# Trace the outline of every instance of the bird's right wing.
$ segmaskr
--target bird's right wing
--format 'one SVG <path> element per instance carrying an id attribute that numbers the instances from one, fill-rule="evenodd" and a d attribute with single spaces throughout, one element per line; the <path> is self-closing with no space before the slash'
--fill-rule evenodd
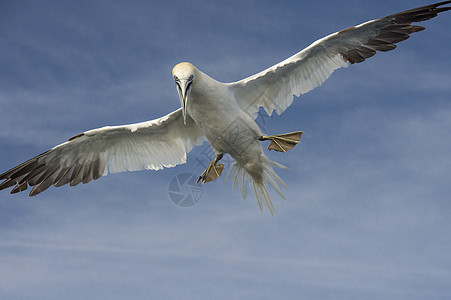
<path id="1" fill-rule="evenodd" d="M 26 190 L 28 185 L 33 186 L 29 196 L 33 196 L 47 189 L 52 185 L 57 186 L 68 184 L 74 186 L 82 182 L 86 183 L 109 173 L 150 169 L 157 170 L 186 162 L 186 155 L 194 146 L 199 145 L 205 140 L 203 132 L 191 118 L 186 119 L 188 124 L 184 125 L 181 108 L 163 117 L 151 121 L 121 126 L 108 126 L 84 132 L 49 150 L 0 175 L 0 180 L 6 180 L 0 184 L 0 190 L 17 185 L 11 190 L 11 194 Z"/>
<path id="2" fill-rule="evenodd" d="M 274 110 L 280 115 L 293 101 L 293 95 L 298 96 L 307 92 L 322 84 L 337 68 L 348 67 L 348 63 L 359 63 L 372 56 L 378 51 L 389 51 L 396 48 L 395 44 L 408 38 L 411 33 L 421 31 L 425 27 L 410 25 L 414 22 L 424 21 L 433 18 L 439 13 L 451 9 L 451 7 L 439 7 L 451 3 L 451 0 L 417 8 L 391 15 L 364 23 L 335 33 L 318 40 L 303 50 L 283 61 L 259 73 L 229 85 L 230 90 L 235 93 L 236 98 L 241 109 L 256 118 L 259 107 L 263 107 L 270 116 Z"/>

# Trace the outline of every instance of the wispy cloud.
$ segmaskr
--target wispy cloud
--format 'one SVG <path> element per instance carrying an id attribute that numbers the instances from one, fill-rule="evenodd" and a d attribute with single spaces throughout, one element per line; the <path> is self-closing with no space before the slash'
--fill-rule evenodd
<path id="1" fill-rule="evenodd" d="M 182 298 L 226 299 L 323 298 L 368 299 L 446 299 L 450 292 L 451 260 L 449 188 L 451 111 L 449 100 L 449 16 L 445 14 L 426 23 L 427 30 L 413 36 L 395 51 L 376 56 L 365 63 L 338 71 L 321 87 L 301 97 L 281 116 L 268 121 L 265 131 L 273 134 L 304 129 L 303 142 L 286 154 L 267 152 L 271 159 L 288 166 L 291 170 L 276 170 L 290 187 L 285 201 L 272 194 L 277 213 L 275 217 L 260 212 L 253 197 L 242 200 L 238 191 L 232 193 L 231 184 L 220 181 L 204 185 L 204 197 L 192 208 L 180 209 L 168 199 L 168 183 L 181 172 L 201 173 L 197 160 L 206 144 L 190 153 L 187 164 L 168 170 L 115 174 L 78 187 L 53 188 L 30 200 L 25 193 L 11 196 L 5 191 L 0 195 L 0 297 L 7 299 L 115 299 Z M 280 61 L 322 36 L 378 16 L 424 4 L 420 1 L 376 2 L 365 1 L 304 3 L 291 1 L 278 3 L 262 1 L 215 3 L 173 1 L 169 3 L 126 3 L 96 1 L 67 3 L 42 2 L 26 5 L 19 1 L 0 12 L 0 118 L 2 122 L 0 133 L 0 167 L 5 170 L 81 131 L 101 126 L 136 122 L 158 117 L 177 108 L 179 104 L 170 74 L 172 66 L 182 60 L 192 61 L 203 71 L 222 81 L 238 80 Z"/>

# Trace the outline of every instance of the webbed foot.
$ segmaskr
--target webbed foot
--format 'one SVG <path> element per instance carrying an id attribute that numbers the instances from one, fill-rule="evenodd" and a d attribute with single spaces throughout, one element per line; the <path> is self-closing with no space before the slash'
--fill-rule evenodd
<path id="1" fill-rule="evenodd" d="M 273 150 L 281 152 L 286 152 L 291 149 L 297 144 L 298 144 L 302 136 L 303 132 L 304 131 L 299 131 L 295 132 L 278 135 L 263 136 L 258 139 L 261 141 L 269 140 L 271 141 L 267 148 L 269 149 L 267 150 Z"/>
<path id="2" fill-rule="evenodd" d="M 204 172 L 200 175 L 196 182 L 196 184 L 200 181 L 202 181 L 202 185 L 204 183 L 213 181 L 220 177 L 221 174 L 224 168 L 224 164 L 217 164 L 217 163 L 223 156 L 224 155 L 220 154 L 216 156 L 216 157 L 208 166 Z"/>

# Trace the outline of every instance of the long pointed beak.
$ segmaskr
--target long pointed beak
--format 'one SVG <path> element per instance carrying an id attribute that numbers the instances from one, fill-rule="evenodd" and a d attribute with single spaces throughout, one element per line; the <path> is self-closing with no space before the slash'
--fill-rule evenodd
<path id="1" fill-rule="evenodd" d="M 177 90 L 178 90 L 181 103 L 183 117 L 184 119 L 184 123 L 186 126 L 186 118 L 187 104 L 189 99 L 191 88 L 191 80 L 179 80 L 177 83 Z"/>

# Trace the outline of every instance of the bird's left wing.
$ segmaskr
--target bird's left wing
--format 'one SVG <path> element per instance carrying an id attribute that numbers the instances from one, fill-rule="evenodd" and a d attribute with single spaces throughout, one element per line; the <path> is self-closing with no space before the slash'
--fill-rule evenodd
<path id="1" fill-rule="evenodd" d="M 259 73 L 237 82 L 229 84 L 230 89 L 234 92 L 239 106 L 250 115 L 256 118 L 259 107 L 263 107 L 270 116 L 274 110 L 280 115 L 293 101 L 293 95 L 299 96 L 322 84 L 337 68 L 348 67 L 348 63 L 359 63 L 372 56 L 378 51 L 389 51 L 396 48 L 395 44 L 408 38 L 411 33 L 417 32 L 426 29 L 420 26 L 410 25 L 414 22 L 424 21 L 433 18 L 439 13 L 451 9 L 451 7 L 439 7 L 451 3 L 451 0 L 421 7 L 374 20 L 338 32 L 316 41 L 308 47 L 289 58 Z"/>
<path id="2" fill-rule="evenodd" d="M 181 108 L 163 117 L 151 121 L 121 126 L 108 126 L 84 132 L 53 148 L 0 175 L 0 180 L 4 180 L 0 185 L 0 190 L 14 186 L 10 193 L 16 193 L 27 189 L 28 185 L 33 186 L 29 196 L 33 196 L 47 189 L 52 185 L 57 186 L 68 184 L 74 186 L 82 182 L 86 183 L 109 173 L 150 169 L 157 170 L 186 162 L 186 155 L 194 146 L 199 145 L 205 140 L 203 132 L 191 118 L 187 119 L 187 125 L 184 124 Z"/>

